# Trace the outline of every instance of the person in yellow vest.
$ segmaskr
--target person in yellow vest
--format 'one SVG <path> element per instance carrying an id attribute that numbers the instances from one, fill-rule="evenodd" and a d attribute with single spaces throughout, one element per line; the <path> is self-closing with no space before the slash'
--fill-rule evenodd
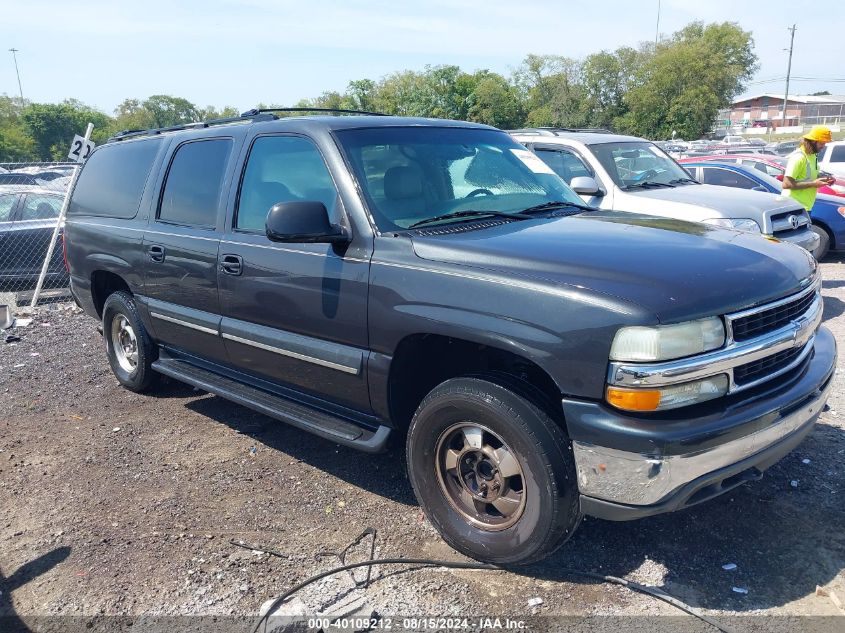
<path id="1" fill-rule="evenodd" d="M 799 148 L 790 155 L 786 166 L 782 186 L 783 191 L 798 202 L 808 211 L 813 207 L 819 187 L 832 184 L 836 180 L 832 177 L 819 177 L 818 162 L 818 155 L 828 142 L 832 140 L 830 129 L 824 126 L 814 126 L 808 133 L 803 136 Z"/>

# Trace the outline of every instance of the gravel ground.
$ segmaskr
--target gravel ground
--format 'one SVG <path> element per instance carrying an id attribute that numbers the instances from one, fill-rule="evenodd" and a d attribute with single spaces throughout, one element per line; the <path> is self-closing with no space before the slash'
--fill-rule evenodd
<path id="1" fill-rule="evenodd" d="M 95 322 L 67 304 L 40 308 L 31 326 L 14 331 L 22 340 L 0 345 L 0 613 L 9 623 L 34 616 L 255 615 L 262 604 L 310 575 L 336 565 L 336 559 L 314 557 L 320 551 L 342 549 L 368 526 L 377 529 L 377 555 L 466 560 L 445 545 L 423 516 L 410 491 L 401 450 L 371 457 L 326 442 L 213 396 L 169 380 L 153 395 L 138 396 L 119 387 L 109 371 Z M 299 593 L 299 606 L 310 614 L 354 612 L 385 615 L 624 616 L 628 619 L 590 617 L 590 626 L 638 622 L 645 631 L 679 613 L 671 606 L 615 586 L 573 577 L 565 567 L 614 575 L 661 588 L 717 619 L 767 615 L 840 616 L 835 620 L 812 619 L 813 626 L 845 627 L 844 613 L 829 596 L 817 595 L 817 585 L 845 601 L 845 374 L 839 370 L 831 399 L 814 432 L 762 479 L 690 510 L 624 524 L 586 519 L 573 539 L 549 560 L 518 572 L 374 569 L 375 583 L 357 590 L 348 573 L 328 578 Z M 825 321 L 843 347 L 845 340 L 845 258 L 823 262 Z M 277 550 L 282 558 L 233 546 L 230 539 Z M 744 630 L 767 630 L 763 618 L 743 618 Z M 366 557 L 366 541 L 351 551 L 350 561 Z M 698 622 L 684 621 L 683 627 L 703 631 Z"/>

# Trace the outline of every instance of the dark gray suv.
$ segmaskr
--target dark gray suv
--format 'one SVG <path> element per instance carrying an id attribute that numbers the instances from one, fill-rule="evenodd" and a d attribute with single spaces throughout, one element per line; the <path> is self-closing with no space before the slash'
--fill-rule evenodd
<path id="1" fill-rule="evenodd" d="M 130 390 L 145 391 L 161 373 L 242 404 L 339 444 L 377 452 L 394 436 L 405 440 L 410 483 L 430 520 L 453 547 L 477 559 L 517 564 L 544 557 L 569 538 L 585 514 L 619 521 L 684 508 L 755 478 L 799 443 L 811 429 L 828 395 L 835 366 L 835 342 L 821 323 L 820 279 L 813 258 L 801 248 L 752 234 L 651 216 L 589 209 L 549 167 L 502 131 L 465 122 L 373 116 L 276 117 L 272 112 L 253 111 L 235 120 L 121 135 L 93 151 L 73 191 L 66 231 L 73 293 L 86 312 L 102 322 L 107 356 L 116 377 Z"/>

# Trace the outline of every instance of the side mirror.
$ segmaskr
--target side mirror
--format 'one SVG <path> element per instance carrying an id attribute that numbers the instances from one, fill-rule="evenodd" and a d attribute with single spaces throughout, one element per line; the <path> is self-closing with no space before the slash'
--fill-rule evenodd
<path id="1" fill-rule="evenodd" d="M 275 242 L 312 243 L 327 243 L 336 244 L 349 242 L 350 238 L 346 230 L 341 227 L 331 224 L 326 207 L 322 202 L 316 201 L 279 202 L 270 209 L 266 219 L 265 228 L 268 239 Z"/>
<path id="2" fill-rule="evenodd" d="M 573 178 L 569 184 L 575 193 L 583 195 L 593 195 L 600 196 L 605 194 L 600 188 L 596 180 L 591 177 L 580 176 Z"/>

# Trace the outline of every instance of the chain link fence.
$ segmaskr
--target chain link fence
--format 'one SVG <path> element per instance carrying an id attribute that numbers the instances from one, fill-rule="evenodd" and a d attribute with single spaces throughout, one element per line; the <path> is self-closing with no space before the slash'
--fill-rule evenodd
<path id="1" fill-rule="evenodd" d="M 12 312 L 31 304 L 54 232 L 77 165 L 73 163 L 0 163 L 0 305 L 7 305 Z M 58 239 L 46 269 L 39 301 L 46 301 L 69 297 L 69 277 L 64 261 L 61 226 Z"/>

